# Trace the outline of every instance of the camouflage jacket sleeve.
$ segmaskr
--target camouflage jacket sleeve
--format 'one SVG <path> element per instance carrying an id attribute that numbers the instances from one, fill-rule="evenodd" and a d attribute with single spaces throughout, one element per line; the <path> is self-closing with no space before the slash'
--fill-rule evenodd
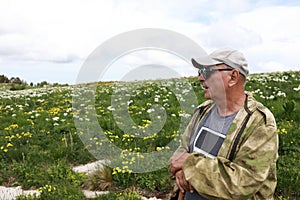
<path id="1" fill-rule="evenodd" d="M 201 155 L 194 153 L 188 157 L 184 164 L 183 168 L 186 178 L 193 186 L 197 192 L 207 199 L 273 199 L 273 195 L 276 185 L 276 165 L 278 146 L 278 139 L 276 125 L 273 115 L 269 110 L 254 100 L 253 96 L 248 96 L 248 100 L 245 103 L 245 107 L 239 111 L 232 124 L 217 157 L 213 159 L 211 158 L 206 158 Z M 242 125 L 243 121 L 248 113 L 252 114 L 240 139 L 232 163 L 229 159 L 229 155 L 238 131 Z"/>

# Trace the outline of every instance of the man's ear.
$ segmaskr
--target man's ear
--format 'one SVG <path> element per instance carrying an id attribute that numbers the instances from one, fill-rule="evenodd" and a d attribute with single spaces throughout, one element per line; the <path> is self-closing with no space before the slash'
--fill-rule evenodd
<path id="1" fill-rule="evenodd" d="M 238 70 L 234 69 L 234 71 L 233 69 L 229 75 L 229 83 L 228 81 L 229 87 L 231 87 L 237 84 L 239 79 L 239 77 L 240 75 Z"/>

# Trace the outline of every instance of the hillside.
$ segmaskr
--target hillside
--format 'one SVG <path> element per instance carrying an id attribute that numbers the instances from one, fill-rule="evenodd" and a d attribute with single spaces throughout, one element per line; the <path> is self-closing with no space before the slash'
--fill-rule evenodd
<path id="1" fill-rule="evenodd" d="M 199 103 L 204 101 L 202 89 L 194 76 L 190 78 L 150 81 L 141 81 L 126 83 L 99 83 L 83 85 L 63 86 L 52 86 L 11 91 L 4 84 L 0 92 L 0 186 L 20 186 L 25 189 L 39 189 L 42 195 L 34 199 L 83 199 L 82 189 L 99 190 L 108 190 L 112 192 L 107 195 L 107 199 L 138 199 L 138 195 L 164 197 L 171 191 L 173 182 L 169 175 L 167 163 L 169 157 L 178 144 L 179 139 L 190 118 L 193 111 Z M 256 74 L 250 74 L 245 90 L 252 92 L 255 98 L 260 101 L 272 111 L 276 119 L 280 141 L 278 166 L 277 167 L 278 182 L 276 193 L 278 199 L 293 199 L 300 198 L 300 113 L 300 71 L 278 73 Z M 108 167 L 90 176 L 73 172 L 71 167 L 92 162 L 98 160 L 109 160 Z"/>

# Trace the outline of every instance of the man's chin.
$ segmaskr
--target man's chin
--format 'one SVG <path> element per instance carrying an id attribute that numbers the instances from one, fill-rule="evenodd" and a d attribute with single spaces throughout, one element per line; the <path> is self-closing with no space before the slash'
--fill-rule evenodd
<path id="1" fill-rule="evenodd" d="M 204 98 L 209 99 L 211 99 L 211 96 L 209 91 L 207 90 L 209 89 L 204 89 Z"/>
<path id="2" fill-rule="evenodd" d="M 211 100 L 211 96 L 209 94 L 205 94 L 204 97 L 205 98 L 209 100 L 210 98 Z"/>

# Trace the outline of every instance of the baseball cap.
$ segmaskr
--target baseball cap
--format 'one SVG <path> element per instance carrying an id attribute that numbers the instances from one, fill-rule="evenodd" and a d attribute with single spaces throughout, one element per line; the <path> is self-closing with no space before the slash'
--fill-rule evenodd
<path id="1" fill-rule="evenodd" d="M 225 64 L 233 68 L 238 70 L 241 74 L 247 77 L 249 71 L 247 62 L 243 54 L 240 52 L 236 50 L 228 48 L 222 48 L 224 49 L 219 49 L 206 56 L 202 57 L 194 58 L 191 59 L 192 63 L 196 68 L 200 68 L 213 66 L 219 64 Z"/>

